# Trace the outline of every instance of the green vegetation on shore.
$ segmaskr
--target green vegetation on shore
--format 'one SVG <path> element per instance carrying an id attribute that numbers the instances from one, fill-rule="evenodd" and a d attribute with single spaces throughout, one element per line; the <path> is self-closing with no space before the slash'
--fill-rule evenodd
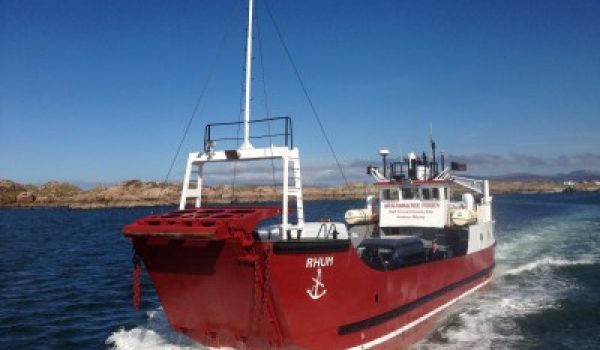
<path id="1" fill-rule="evenodd" d="M 128 180 L 109 187 L 97 186 L 88 190 L 84 190 L 70 183 L 53 181 L 39 186 L 22 184 L 7 180 L 0 180 L 0 206 L 9 207 L 42 207 L 53 206 L 77 208 L 127 207 L 165 205 L 176 205 L 179 201 L 181 186 L 173 183 L 143 182 L 139 180 Z M 237 186 L 222 185 L 203 187 L 203 201 L 212 203 L 255 202 L 275 201 L 281 199 L 281 190 L 272 186 L 255 186 L 241 185 Z M 491 186 L 491 194 L 514 193 L 542 193 L 561 192 L 566 190 L 585 191 L 599 191 L 599 186 L 593 183 L 580 183 L 567 187 L 562 182 L 552 181 L 492 181 Z M 376 194 L 376 188 L 372 184 L 360 183 L 354 183 L 344 186 L 320 187 L 304 187 L 304 196 L 305 200 L 328 199 L 362 199 L 371 194 Z"/>

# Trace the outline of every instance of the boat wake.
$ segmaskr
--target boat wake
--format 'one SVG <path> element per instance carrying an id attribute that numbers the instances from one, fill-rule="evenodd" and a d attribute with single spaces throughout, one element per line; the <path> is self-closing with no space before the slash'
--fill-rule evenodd
<path id="1" fill-rule="evenodd" d="M 500 238 L 496 253 L 497 263 L 493 282 L 487 290 L 456 305 L 455 314 L 450 314 L 430 336 L 414 346 L 414 349 L 461 349 L 470 348 L 507 349 L 535 347 L 535 341 L 528 337 L 521 321 L 525 318 L 541 314 L 548 310 L 559 309 L 564 300 L 582 293 L 585 286 L 581 286 L 568 274 L 568 269 L 600 264 L 600 247 L 596 221 L 583 218 L 567 218 L 572 220 L 559 220 L 555 217 L 537 223 L 536 227 L 525 228 L 514 232 L 504 232 L 505 236 Z"/>
<path id="2" fill-rule="evenodd" d="M 555 267 L 569 266 L 582 265 L 591 265 L 597 263 L 599 259 L 597 256 L 590 255 L 588 256 L 581 256 L 576 259 L 578 260 L 571 260 L 559 258 L 549 257 L 542 258 L 532 262 L 508 270 L 503 273 L 504 276 L 513 275 L 518 275 L 527 272 L 533 272 L 542 270 L 547 269 L 551 269 Z"/>
<path id="3" fill-rule="evenodd" d="M 216 349 L 209 347 L 201 346 L 182 334 L 177 333 L 171 329 L 162 308 L 147 313 L 148 317 L 146 324 L 138 326 L 129 330 L 122 328 L 112 334 L 107 338 L 106 343 L 109 349 L 114 350 L 132 350 L 136 349 L 153 350 L 201 350 Z M 222 349 L 231 349 L 229 348 L 219 348 Z"/>

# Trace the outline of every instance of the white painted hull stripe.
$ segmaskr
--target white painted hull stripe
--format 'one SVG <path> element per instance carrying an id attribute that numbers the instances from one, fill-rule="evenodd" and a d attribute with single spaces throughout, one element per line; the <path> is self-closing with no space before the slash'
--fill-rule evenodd
<path id="1" fill-rule="evenodd" d="M 489 277 L 483 282 L 462 294 L 413 321 L 383 336 L 368 342 L 348 349 L 349 350 L 359 350 L 368 349 L 385 342 L 413 328 L 428 319 L 452 305 L 458 301 L 480 289 L 488 283 L 489 283 L 492 277 Z"/>

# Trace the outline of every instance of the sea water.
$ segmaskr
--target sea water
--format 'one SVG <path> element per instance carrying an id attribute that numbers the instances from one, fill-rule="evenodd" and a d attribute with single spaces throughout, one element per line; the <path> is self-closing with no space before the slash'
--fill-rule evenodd
<path id="1" fill-rule="evenodd" d="M 122 226 L 143 215 L 173 209 L 169 208 L 138 208 L 76 211 L 65 209 L 0 209 L 0 349 L 204 349 L 187 338 L 171 330 L 147 276 L 143 275 L 142 311 L 136 312 L 131 308 L 131 245 L 120 233 Z M 569 194 L 521 195 L 499 195 L 494 198 L 497 244 L 497 262 L 494 279 L 488 287 L 453 306 L 435 330 L 413 348 L 422 349 L 600 349 L 600 193 L 575 193 Z M 305 203 L 308 220 L 327 218 L 341 221 L 346 209 L 363 207 L 363 201 L 310 201 Z"/>

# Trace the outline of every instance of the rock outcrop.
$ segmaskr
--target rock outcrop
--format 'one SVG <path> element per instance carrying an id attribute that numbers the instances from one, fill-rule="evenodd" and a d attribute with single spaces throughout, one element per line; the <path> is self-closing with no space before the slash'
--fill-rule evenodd
<path id="1" fill-rule="evenodd" d="M 28 190 L 24 185 L 8 180 L 0 180 L 0 205 L 9 205 L 17 202 L 17 195 L 24 192 Z"/>
<path id="2" fill-rule="evenodd" d="M 21 204 L 25 204 L 32 203 L 36 200 L 36 196 L 32 193 L 27 191 L 26 192 L 22 192 L 17 195 L 16 199 L 16 203 Z"/>
<path id="3" fill-rule="evenodd" d="M 0 206 L 61 206 L 73 208 L 92 208 L 178 205 L 182 186 L 178 183 L 145 182 L 138 180 L 128 180 L 109 187 L 100 185 L 85 191 L 70 183 L 53 181 L 39 186 L 21 184 L 8 180 L 0 180 Z M 203 195 L 202 202 L 209 203 L 265 202 L 272 201 L 280 201 L 282 195 L 281 188 L 272 186 L 223 185 L 219 186 L 204 186 L 202 191 Z M 377 188 L 373 184 L 357 183 L 352 183 L 344 186 L 326 187 L 304 187 L 304 200 L 329 199 L 363 199 L 370 195 L 377 193 Z M 492 194 L 507 193 L 544 193 L 561 191 L 564 187 L 561 183 L 545 181 L 501 181 L 492 181 L 491 186 Z M 597 190 L 599 186 L 591 187 L 593 183 L 588 186 L 578 185 L 574 190 L 581 191 Z M 455 187 L 455 193 L 460 194 L 462 189 Z"/>

